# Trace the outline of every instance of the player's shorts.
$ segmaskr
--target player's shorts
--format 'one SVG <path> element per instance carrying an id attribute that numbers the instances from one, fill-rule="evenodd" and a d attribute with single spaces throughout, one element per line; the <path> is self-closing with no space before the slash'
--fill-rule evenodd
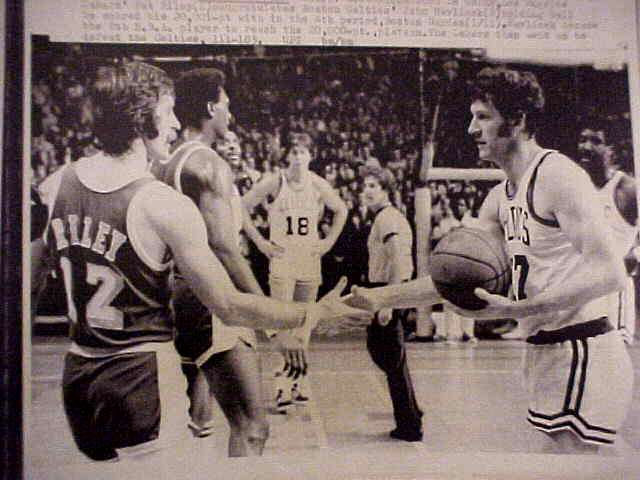
<path id="1" fill-rule="evenodd" d="M 230 350 L 240 341 L 242 341 L 253 348 L 257 348 L 257 339 L 254 331 L 248 328 L 225 325 L 217 316 L 211 314 L 197 298 L 190 289 L 184 289 L 182 284 L 176 282 L 177 287 L 173 302 L 176 318 L 176 325 L 175 346 L 184 363 L 192 363 L 200 367 L 213 355 Z"/>
<path id="2" fill-rule="evenodd" d="M 295 276 L 286 277 L 270 274 L 269 279 L 270 293 L 272 298 L 284 301 L 291 301 L 307 303 L 311 303 L 316 301 L 321 281 L 319 278 L 305 279 L 296 278 Z M 294 335 L 304 339 L 305 346 L 308 346 L 311 335 L 311 331 L 308 327 L 304 326 L 292 330 Z M 270 336 L 277 330 L 267 330 L 267 335 Z"/>
<path id="3" fill-rule="evenodd" d="M 629 409 L 632 397 L 633 373 L 630 358 L 619 332 L 612 327 L 607 318 L 602 318 L 552 331 L 541 331 L 527 339 L 528 347 L 525 357 L 524 378 L 529 398 L 528 420 L 535 428 L 548 433 L 564 430 L 571 430 L 585 443 L 600 445 L 612 445 L 615 441 L 616 435 Z"/>
<path id="4" fill-rule="evenodd" d="M 92 460 L 108 460 L 117 458 L 119 453 L 148 453 L 156 450 L 169 449 L 180 442 L 187 418 L 186 382 L 180 370 L 179 358 L 170 342 L 145 345 L 128 353 L 109 354 L 93 349 L 85 356 L 87 349 L 74 345 L 66 355 L 63 377 L 63 398 L 66 415 L 75 441 L 79 449 Z"/>
<path id="5" fill-rule="evenodd" d="M 317 254 L 312 254 L 303 250 L 298 249 L 295 255 L 285 255 L 281 257 L 274 257 L 270 259 L 269 268 L 270 277 L 274 277 L 284 279 L 295 279 L 303 281 L 322 283 L 321 257 Z"/>
<path id="6" fill-rule="evenodd" d="M 254 330 L 242 327 L 228 326 L 211 314 L 198 328 L 186 330 L 177 330 L 175 340 L 175 346 L 181 358 L 183 363 L 193 363 L 200 368 L 212 355 L 231 350 L 241 341 L 252 348 L 257 348 L 257 340 Z"/>

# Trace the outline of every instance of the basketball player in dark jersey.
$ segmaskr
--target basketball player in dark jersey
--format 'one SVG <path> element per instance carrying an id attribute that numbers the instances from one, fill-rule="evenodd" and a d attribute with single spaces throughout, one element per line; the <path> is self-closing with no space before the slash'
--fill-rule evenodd
<path id="1" fill-rule="evenodd" d="M 64 361 L 63 386 L 64 409 L 77 447 L 93 460 L 115 460 L 120 454 L 145 452 L 158 448 L 189 448 L 182 435 L 187 418 L 186 383 L 172 344 L 174 323 L 170 303 L 171 262 L 175 263 L 203 303 L 228 324 L 264 328 L 295 328 L 323 317 L 339 317 L 346 314 L 362 315 L 337 300 L 338 290 L 331 292 L 328 299 L 312 305 L 288 304 L 236 291 L 223 266 L 210 250 L 202 215 L 189 199 L 153 178 L 149 172 L 149 158 L 166 158 L 180 125 L 173 112 L 174 98 L 173 83 L 164 71 L 141 62 L 97 67 L 89 88 L 94 110 L 94 132 L 100 144 L 100 152 L 66 166 L 60 174 L 45 235 L 49 258 L 64 280 L 70 326 L 71 345 Z M 36 256 L 31 261 L 37 265 L 44 259 Z M 344 288 L 346 279 L 337 287 Z"/>
<path id="2" fill-rule="evenodd" d="M 237 288 L 242 291 L 262 295 L 262 291 L 239 247 L 239 234 L 243 220 L 242 203 L 234 184 L 230 166 L 210 145 L 222 141 L 227 133 L 230 117 L 229 100 L 223 87 L 225 78 L 220 70 L 209 68 L 184 71 L 176 82 L 176 101 L 175 110 L 183 128 L 179 142 L 175 146 L 168 161 L 157 159 L 152 166 L 152 173 L 159 179 L 192 199 L 199 209 L 207 227 L 209 244 L 226 269 Z M 188 289 L 178 286 L 174 300 L 177 326 L 176 347 L 182 358 L 183 369 L 189 381 L 188 391 L 191 402 L 191 428 L 197 436 L 205 436 L 211 431 L 212 401 L 214 396 L 229 422 L 230 432 L 228 450 L 231 457 L 261 455 L 269 432 L 262 400 L 260 370 L 256 337 L 253 330 L 237 327 L 228 327 L 208 311 Z"/>

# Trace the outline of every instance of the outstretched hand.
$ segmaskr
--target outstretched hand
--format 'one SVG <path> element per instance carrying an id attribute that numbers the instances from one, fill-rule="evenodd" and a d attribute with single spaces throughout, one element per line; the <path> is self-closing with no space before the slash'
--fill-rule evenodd
<path id="1" fill-rule="evenodd" d="M 347 285 L 347 277 L 341 277 L 336 286 L 317 303 L 310 306 L 307 317 L 307 322 L 305 328 L 313 329 L 320 320 L 329 322 L 333 321 L 354 320 L 370 320 L 374 315 L 370 312 L 357 306 L 351 306 L 343 300 L 340 295 Z M 311 324 L 314 326 L 307 327 L 307 323 Z"/>
<path id="2" fill-rule="evenodd" d="M 296 380 L 300 375 L 305 375 L 308 367 L 306 356 L 306 350 L 302 339 L 294 335 L 292 331 L 281 330 L 274 338 L 277 348 L 283 356 L 285 363 L 284 371 L 288 377 L 292 377 Z"/>
<path id="3" fill-rule="evenodd" d="M 372 312 L 380 311 L 380 305 L 378 304 L 375 292 L 371 289 L 354 285 L 351 289 L 351 293 L 341 298 L 347 305 Z"/>

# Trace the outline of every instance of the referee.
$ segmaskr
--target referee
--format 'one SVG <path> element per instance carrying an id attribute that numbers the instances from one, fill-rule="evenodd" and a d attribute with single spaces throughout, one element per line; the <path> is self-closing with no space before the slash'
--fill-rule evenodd
<path id="1" fill-rule="evenodd" d="M 370 286 L 378 286 L 399 283 L 410 280 L 413 272 L 412 247 L 412 230 L 407 220 L 401 212 L 390 203 L 390 196 L 395 187 L 395 178 L 391 172 L 376 165 L 367 165 L 361 169 L 360 175 L 364 180 L 363 194 L 368 207 L 374 218 L 367 244 L 369 254 L 368 275 Z M 394 412 L 396 428 L 389 433 L 392 438 L 407 441 L 421 441 L 423 436 L 421 418 L 423 414 L 417 403 L 407 361 L 403 328 L 401 320 L 401 310 L 383 309 L 378 311 L 367 331 L 367 347 L 373 361 L 386 375 Z"/>

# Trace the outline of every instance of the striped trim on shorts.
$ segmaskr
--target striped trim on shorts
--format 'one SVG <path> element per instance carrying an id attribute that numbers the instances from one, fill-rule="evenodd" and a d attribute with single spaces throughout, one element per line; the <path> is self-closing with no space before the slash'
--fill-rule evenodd
<path id="1" fill-rule="evenodd" d="M 605 317 L 551 332 L 542 331 L 526 340 L 530 345 L 525 358 L 525 377 L 529 394 L 528 422 L 536 428 L 547 433 L 570 429 L 585 443 L 604 445 L 613 445 L 618 430 L 630 405 L 632 389 L 632 372 L 629 356 L 619 335 Z"/>

